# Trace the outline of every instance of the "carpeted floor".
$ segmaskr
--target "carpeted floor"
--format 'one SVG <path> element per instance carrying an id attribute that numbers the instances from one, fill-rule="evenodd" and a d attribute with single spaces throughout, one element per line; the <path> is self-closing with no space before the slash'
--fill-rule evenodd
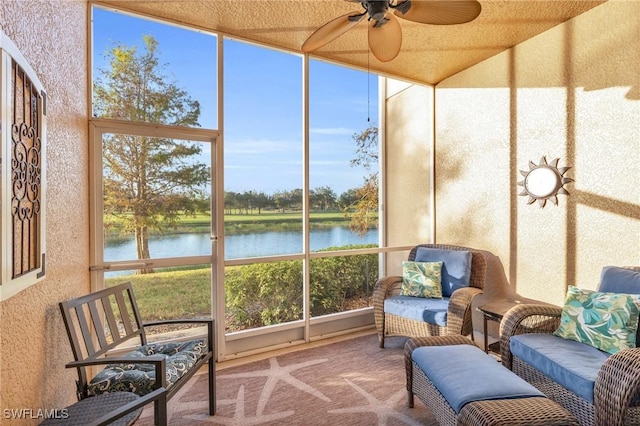
<path id="1" fill-rule="evenodd" d="M 416 399 L 415 409 L 406 407 L 406 395 L 403 350 L 405 339 L 399 338 L 387 339 L 386 349 L 380 349 L 375 333 L 338 342 L 283 354 L 217 371 L 217 415 L 207 416 L 207 375 L 200 374 L 189 382 L 169 402 L 170 425 L 191 426 L 205 424 L 238 425 L 333 425 L 438 425 L 431 413 Z M 153 426 L 152 406 L 147 406 L 135 426 Z"/>

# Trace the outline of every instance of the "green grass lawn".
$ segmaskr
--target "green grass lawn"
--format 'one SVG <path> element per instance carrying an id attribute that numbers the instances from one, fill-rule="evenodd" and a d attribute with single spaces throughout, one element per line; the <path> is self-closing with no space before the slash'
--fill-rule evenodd
<path id="1" fill-rule="evenodd" d="M 270 212 L 272 211 L 259 214 L 230 214 L 225 214 L 225 223 L 265 222 L 287 222 L 291 221 L 300 222 L 302 221 L 302 212 L 285 213 L 279 212 Z M 310 212 L 310 222 L 336 221 L 341 222 L 347 221 L 343 212 L 339 211 L 329 211 L 325 212 Z"/>
<path id="2" fill-rule="evenodd" d="M 225 233 L 229 234 L 276 231 L 302 230 L 302 212 L 280 212 L 266 211 L 260 214 L 225 214 Z M 181 217 L 176 227 L 164 230 L 164 234 L 179 233 L 201 233 L 209 232 L 210 228 L 211 216 L 207 214 L 198 214 L 193 216 L 185 215 Z M 348 226 L 349 220 L 342 211 L 329 211 L 325 212 L 310 212 L 310 224 L 312 228 L 343 226 Z M 118 235 L 120 219 L 111 217 L 108 221 L 114 225 L 108 235 L 114 236 Z"/>
<path id="3" fill-rule="evenodd" d="M 301 297 L 300 276 L 293 268 L 301 268 L 302 263 L 298 260 L 296 266 L 291 261 L 242 266 L 225 267 L 226 299 L 225 323 L 233 332 L 251 327 L 260 322 L 261 315 L 267 310 L 276 313 Z M 126 282 L 131 282 L 142 319 L 146 321 L 187 318 L 207 318 L 211 316 L 211 267 L 196 268 L 190 267 L 159 269 L 150 274 L 130 275 L 105 278 L 105 287 L 111 287 Z M 373 276 L 364 278 L 373 285 L 377 279 L 377 255 L 349 256 L 349 260 L 339 257 L 332 257 L 315 261 L 314 272 L 317 285 L 312 282 L 311 299 L 315 301 L 318 314 L 332 313 L 348 308 L 367 306 L 370 302 L 368 290 L 363 290 L 363 273 L 369 274 L 363 263 L 371 261 Z M 159 332 L 185 328 L 181 326 L 169 326 Z M 330 309 L 327 313 L 321 309 Z"/>
<path id="4" fill-rule="evenodd" d="M 157 272 L 152 274 L 119 276 L 105 279 L 105 286 L 110 287 L 128 281 L 132 284 L 141 315 L 144 320 L 158 320 L 180 318 L 210 317 L 211 308 L 210 304 L 211 298 L 211 268 L 193 270 Z"/>

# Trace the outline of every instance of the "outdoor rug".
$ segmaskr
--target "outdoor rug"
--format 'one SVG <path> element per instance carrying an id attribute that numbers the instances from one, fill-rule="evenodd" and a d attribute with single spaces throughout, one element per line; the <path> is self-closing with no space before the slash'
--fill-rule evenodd
<path id="1" fill-rule="evenodd" d="M 198 425 L 209 424 L 232 425 L 387 425 L 438 425 L 432 415 L 416 397 L 415 408 L 408 408 L 403 354 L 404 338 L 388 338 L 384 350 L 379 347 L 376 333 L 338 342 L 283 354 L 228 368 L 218 369 L 217 374 L 217 412 L 215 416 L 208 416 L 206 374 L 199 374 L 188 382 L 169 402 L 169 425 Z M 152 405 L 148 405 L 134 426 L 153 426 Z"/>

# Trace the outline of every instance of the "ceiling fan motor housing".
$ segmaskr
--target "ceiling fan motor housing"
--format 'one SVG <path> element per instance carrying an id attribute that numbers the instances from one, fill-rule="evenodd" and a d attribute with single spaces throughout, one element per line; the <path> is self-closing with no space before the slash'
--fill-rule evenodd
<path id="1" fill-rule="evenodd" d="M 389 0 L 370 0 L 361 2 L 367 10 L 370 19 L 377 21 L 382 21 L 385 17 L 388 11 L 389 7 Z"/>

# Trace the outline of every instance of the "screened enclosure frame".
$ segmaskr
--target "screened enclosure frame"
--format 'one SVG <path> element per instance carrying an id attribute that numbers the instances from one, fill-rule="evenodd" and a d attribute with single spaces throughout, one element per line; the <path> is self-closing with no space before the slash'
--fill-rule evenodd
<path id="1" fill-rule="evenodd" d="M 104 285 L 104 271 L 133 269 L 132 262 L 104 262 L 102 255 L 104 244 L 100 215 L 102 215 L 102 167 L 101 138 L 104 133 L 140 134 L 178 139 L 208 141 L 212 143 L 211 204 L 212 218 L 211 222 L 212 256 L 183 257 L 179 261 L 185 265 L 210 264 L 212 272 L 211 301 L 211 314 L 216 320 L 217 360 L 228 359 L 279 347 L 285 347 L 364 329 L 374 329 L 373 307 L 368 307 L 311 318 L 309 304 L 309 266 L 311 261 L 322 258 L 371 254 L 378 254 L 379 277 L 386 273 L 386 254 L 392 252 L 407 252 L 414 245 L 387 247 L 385 225 L 385 129 L 384 90 L 379 90 L 379 101 L 378 118 L 380 134 L 378 147 L 380 151 L 378 168 L 379 172 L 379 234 L 378 247 L 349 250 L 311 252 L 309 244 L 310 216 L 309 212 L 309 55 L 286 52 L 302 59 L 302 148 L 303 198 L 302 221 L 303 243 L 302 253 L 279 256 L 267 256 L 225 260 L 224 229 L 224 75 L 224 43 L 226 39 L 237 40 L 271 50 L 277 49 L 216 33 L 217 39 L 218 130 L 211 130 L 139 123 L 103 118 L 90 119 L 90 207 L 91 229 L 90 253 L 92 290 L 100 290 Z M 287 260 L 301 260 L 303 264 L 303 292 L 304 314 L 301 320 L 225 334 L 225 296 L 224 273 L 225 267 Z M 175 259 L 153 259 L 153 267 L 175 266 Z M 384 79 L 378 79 L 379 88 L 384 86 Z M 335 64 L 342 67 L 348 67 L 343 64 Z"/>

